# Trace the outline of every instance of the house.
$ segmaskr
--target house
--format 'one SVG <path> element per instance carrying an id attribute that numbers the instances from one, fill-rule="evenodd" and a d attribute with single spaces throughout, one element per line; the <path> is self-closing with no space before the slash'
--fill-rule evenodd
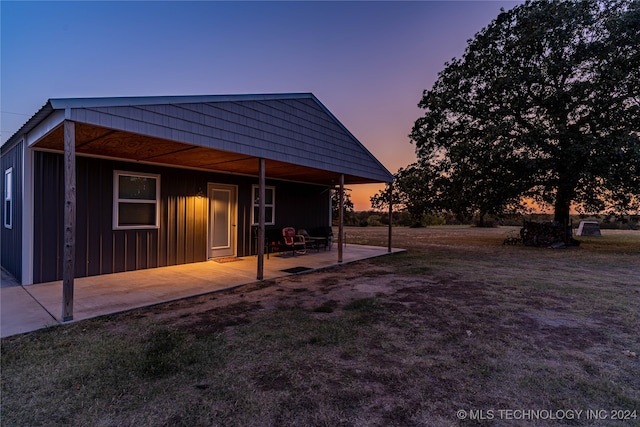
<path id="1" fill-rule="evenodd" d="M 72 286 L 73 278 L 203 261 L 217 257 L 258 255 L 258 279 L 264 246 L 258 243 L 268 227 L 292 226 L 309 229 L 331 225 L 331 191 L 345 185 L 392 182 L 392 175 L 340 122 L 313 94 L 295 94 L 51 99 L 0 147 L 3 195 L 1 256 L 2 266 L 24 284 L 63 280 Z"/>

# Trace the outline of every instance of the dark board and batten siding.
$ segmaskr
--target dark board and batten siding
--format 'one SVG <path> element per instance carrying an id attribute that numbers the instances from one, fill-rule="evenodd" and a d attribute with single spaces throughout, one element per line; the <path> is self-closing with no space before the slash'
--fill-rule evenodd
<path id="1" fill-rule="evenodd" d="M 171 169 L 163 170 L 149 166 L 79 157 L 77 161 L 76 277 L 91 276 L 206 260 L 206 244 L 197 252 L 190 243 L 198 240 L 195 235 L 206 235 L 206 223 L 196 219 L 195 212 L 189 210 L 193 204 L 186 202 L 197 192 L 184 190 L 190 182 L 189 173 L 177 178 Z M 62 264 L 62 223 L 63 203 L 62 156 L 54 153 L 36 152 L 35 183 L 35 207 L 39 221 L 34 223 L 34 283 L 60 280 Z M 113 170 L 161 174 L 160 227 L 156 229 L 113 230 L 112 224 L 113 206 Z"/>
<path id="2" fill-rule="evenodd" d="M 62 279 L 63 217 L 64 177 L 63 159 L 61 155 L 37 152 L 34 155 L 34 195 L 33 199 L 34 219 L 33 229 L 34 271 L 34 283 L 58 280 Z M 83 263 L 76 261 L 76 268 L 80 267 Z M 77 177 L 82 175 L 77 170 Z M 83 239 L 76 237 L 76 242 Z M 83 180 L 77 178 L 79 184 Z M 83 214 L 77 217 L 82 218 Z"/>
<path id="3" fill-rule="evenodd" d="M 254 248 L 251 230 L 251 187 L 258 182 L 255 178 L 82 157 L 77 158 L 76 277 L 81 277 L 204 261 L 207 259 L 208 201 L 208 183 L 231 184 L 238 186 L 237 254 L 241 256 L 251 255 Z M 34 283 L 62 280 L 63 212 L 64 187 L 62 155 L 44 152 L 35 152 L 34 207 L 37 219 L 34 224 Z M 113 196 L 113 170 L 160 174 L 161 183 L 160 214 L 160 228 L 154 229 L 112 230 Z M 328 224 L 329 192 L 326 187 L 269 181 L 268 185 L 276 186 L 276 222 L 278 227 L 289 226 L 311 228 Z"/>
<path id="4" fill-rule="evenodd" d="M 0 163 L 2 176 L 1 178 L 2 211 L 0 215 L 2 266 L 19 281 L 21 281 L 22 273 L 22 210 L 23 190 L 22 186 L 23 166 L 23 142 L 19 142 L 5 152 L 3 151 Z M 12 197 L 11 208 L 12 220 L 11 228 L 5 228 L 5 209 L 4 205 L 5 183 L 4 173 L 10 168 L 12 168 Z"/>

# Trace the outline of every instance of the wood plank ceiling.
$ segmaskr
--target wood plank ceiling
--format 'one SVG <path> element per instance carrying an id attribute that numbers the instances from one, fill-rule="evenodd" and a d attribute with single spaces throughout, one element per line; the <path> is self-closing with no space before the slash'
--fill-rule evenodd
<path id="1" fill-rule="evenodd" d="M 76 154 L 82 156 L 98 156 L 122 160 L 142 162 L 177 167 L 193 168 L 218 172 L 254 176 L 258 176 L 258 159 L 251 156 L 135 134 L 76 122 Z M 278 179 L 332 186 L 339 184 L 340 173 L 266 159 L 266 177 L 272 179 Z M 37 148 L 62 152 L 64 148 L 63 126 L 59 125 L 33 145 Z M 375 182 L 367 179 L 345 174 L 345 184 L 359 184 Z"/>

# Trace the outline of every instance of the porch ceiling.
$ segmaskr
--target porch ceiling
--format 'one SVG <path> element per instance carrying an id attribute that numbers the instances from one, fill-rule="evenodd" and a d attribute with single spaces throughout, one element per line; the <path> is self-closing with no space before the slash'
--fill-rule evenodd
<path id="1" fill-rule="evenodd" d="M 258 161 L 257 157 L 152 137 L 112 129 L 76 122 L 76 155 L 107 157 L 120 160 L 142 162 L 177 167 L 194 168 L 218 172 L 258 176 Z M 279 161 L 266 159 L 266 178 L 296 181 L 331 186 L 338 184 L 340 173 Z M 63 152 L 64 148 L 63 126 L 59 125 L 33 145 L 36 148 Z M 345 184 L 361 184 L 378 182 L 365 178 L 345 174 Z"/>

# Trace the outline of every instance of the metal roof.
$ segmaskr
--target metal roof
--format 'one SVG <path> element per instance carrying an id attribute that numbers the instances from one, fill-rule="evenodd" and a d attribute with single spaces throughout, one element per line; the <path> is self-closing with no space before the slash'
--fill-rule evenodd
<path id="1" fill-rule="evenodd" d="M 80 137 L 78 154 L 112 156 L 140 161 L 151 161 L 179 166 L 252 174 L 254 169 L 241 167 L 241 161 L 258 157 L 266 159 L 283 170 L 288 165 L 315 170 L 315 183 L 323 171 L 347 174 L 353 183 L 363 182 L 390 182 L 394 177 L 346 128 L 312 93 L 289 93 L 285 94 L 172 96 L 92 98 L 52 98 L 14 134 L 1 148 L 7 148 L 48 120 L 45 131 L 29 144 L 41 148 L 59 150 L 61 146 L 60 126 L 64 118 L 78 123 L 83 131 Z M 145 146 L 145 157 L 126 149 L 136 144 Z M 222 157 L 227 162 L 235 162 L 235 170 L 232 165 L 220 166 Z M 118 141 L 130 140 L 128 144 L 121 143 L 122 152 L 118 152 Z"/>

